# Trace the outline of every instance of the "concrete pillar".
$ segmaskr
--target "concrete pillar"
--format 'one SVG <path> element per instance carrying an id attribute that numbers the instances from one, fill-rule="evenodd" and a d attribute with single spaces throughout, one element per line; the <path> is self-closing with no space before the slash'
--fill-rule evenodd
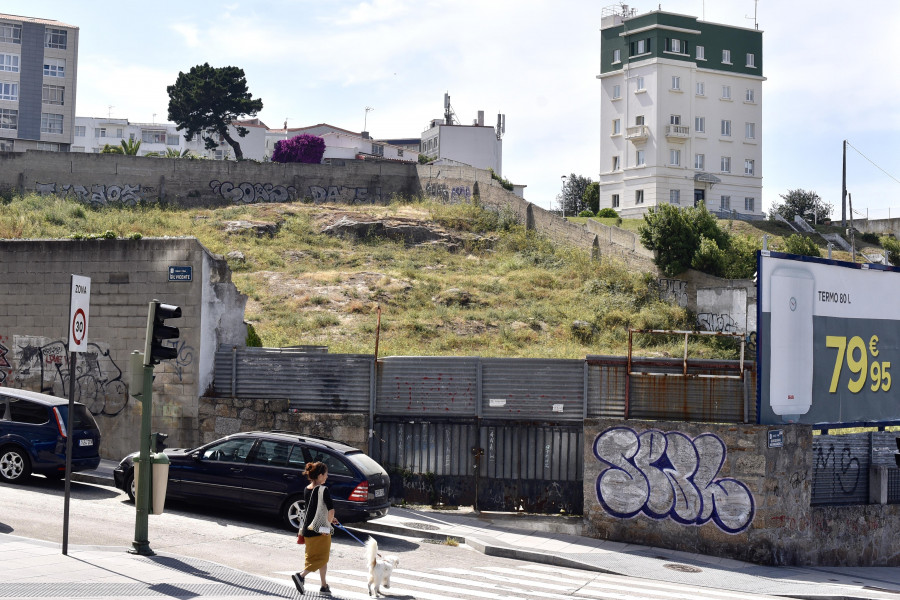
<path id="1" fill-rule="evenodd" d="M 869 504 L 877 504 L 886 505 L 888 501 L 888 468 L 884 466 L 872 465 L 869 470 Z"/>

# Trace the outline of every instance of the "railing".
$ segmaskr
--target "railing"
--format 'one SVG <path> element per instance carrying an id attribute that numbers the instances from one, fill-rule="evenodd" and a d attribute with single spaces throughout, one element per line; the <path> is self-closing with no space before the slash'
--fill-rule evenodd
<path id="1" fill-rule="evenodd" d="M 666 138 L 676 138 L 681 139 L 688 138 L 690 134 L 690 130 L 689 126 L 683 125 L 666 125 Z"/>
<path id="2" fill-rule="evenodd" d="M 630 140 L 645 139 L 649 137 L 649 128 L 645 125 L 639 125 L 635 126 L 631 126 L 626 128 L 626 132 L 625 139 Z"/>

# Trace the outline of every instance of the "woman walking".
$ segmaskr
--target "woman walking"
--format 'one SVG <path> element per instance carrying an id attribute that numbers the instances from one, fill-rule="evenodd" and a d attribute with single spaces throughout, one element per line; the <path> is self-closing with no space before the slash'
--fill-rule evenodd
<path id="1" fill-rule="evenodd" d="M 339 524 L 334 515 L 333 501 L 325 483 L 328 476 L 327 466 L 321 462 L 311 462 L 306 464 L 304 473 L 311 483 L 304 489 L 305 508 L 305 516 L 298 535 L 305 536 L 305 569 L 291 576 L 299 592 L 303 595 L 306 574 L 318 570 L 321 581 L 320 593 L 331 593 L 326 580 L 327 563 L 330 557 L 331 540 L 333 531 L 331 524 Z"/>

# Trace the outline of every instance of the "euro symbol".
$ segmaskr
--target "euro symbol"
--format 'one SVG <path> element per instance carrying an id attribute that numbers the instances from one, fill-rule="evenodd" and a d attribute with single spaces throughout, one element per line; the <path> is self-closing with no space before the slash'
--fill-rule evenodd
<path id="1" fill-rule="evenodd" d="M 869 346 L 870 354 L 874 357 L 878 356 L 877 344 L 879 340 L 877 335 L 873 335 L 870 340 Z"/>

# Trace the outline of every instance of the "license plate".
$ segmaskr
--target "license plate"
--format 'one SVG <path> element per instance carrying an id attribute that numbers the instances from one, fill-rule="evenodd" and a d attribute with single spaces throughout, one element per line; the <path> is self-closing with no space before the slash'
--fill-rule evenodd
<path id="1" fill-rule="evenodd" d="M 92 446 L 93 444 L 93 440 L 91 439 L 80 439 L 79 442 L 79 446 Z"/>
<path id="2" fill-rule="evenodd" d="M 385 490 L 383 489 L 376 489 L 374 493 L 375 498 L 382 497 L 385 495 Z"/>

